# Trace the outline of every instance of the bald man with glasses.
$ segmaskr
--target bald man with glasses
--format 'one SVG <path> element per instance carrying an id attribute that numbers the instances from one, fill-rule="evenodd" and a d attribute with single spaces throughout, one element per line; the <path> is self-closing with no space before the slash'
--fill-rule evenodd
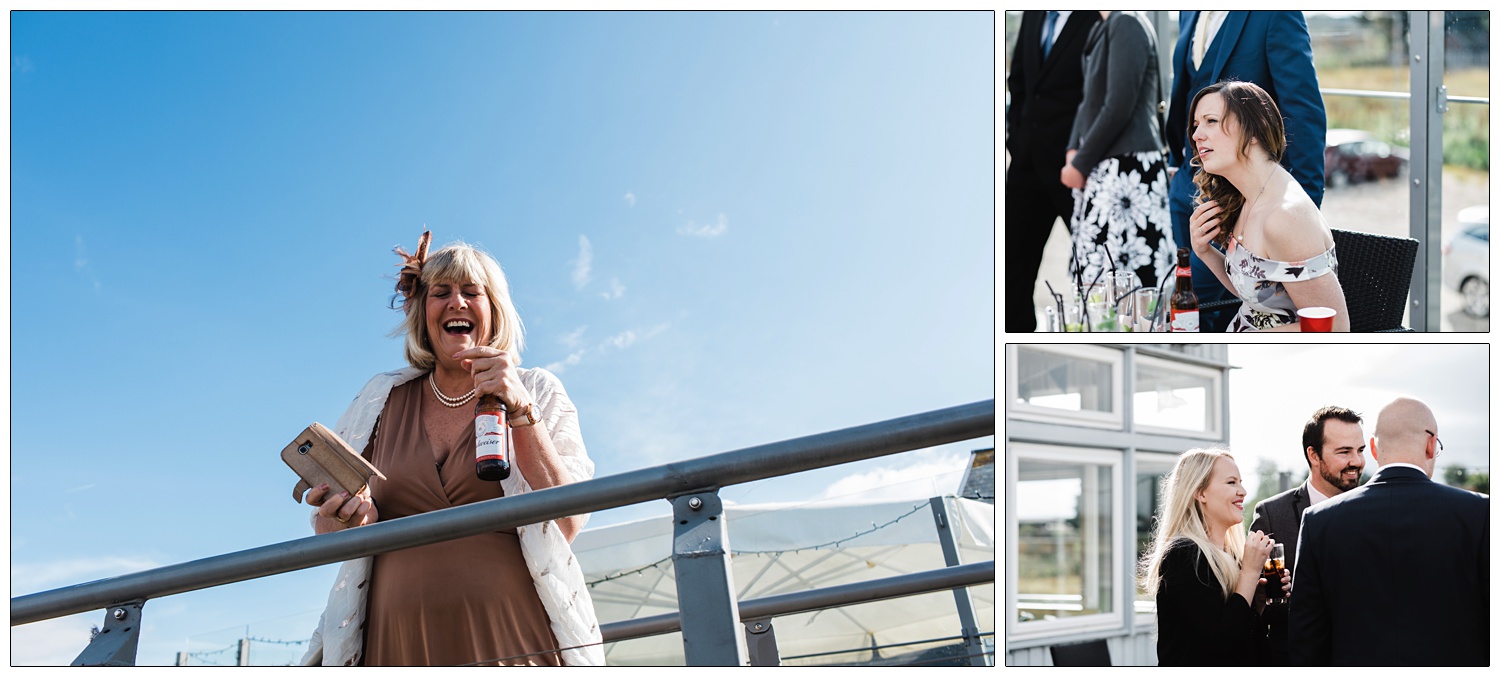
<path id="1" fill-rule="evenodd" d="M 1439 426 L 1431 409 L 1419 400 L 1401 397 L 1380 410 L 1368 450 L 1381 467 L 1367 484 L 1309 508 L 1303 513 L 1289 608 L 1289 653 L 1292 665 L 1484 666 L 1489 664 L 1489 572 L 1488 497 L 1431 481 L 1436 459 L 1442 452 Z"/>

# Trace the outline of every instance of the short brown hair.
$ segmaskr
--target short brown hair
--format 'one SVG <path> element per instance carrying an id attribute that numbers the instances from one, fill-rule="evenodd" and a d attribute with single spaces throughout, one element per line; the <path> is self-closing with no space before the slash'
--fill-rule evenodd
<path id="1" fill-rule="evenodd" d="M 1315 412 L 1310 420 L 1305 424 L 1302 439 L 1302 448 L 1305 461 L 1311 466 L 1311 461 L 1306 456 L 1306 450 L 1311 447 L 1322 458 L 1321 454 L 1324 443 L 1324 427 L 1327 420 L 1334 419 L 1357 425 L 1362 423 L 1362 419 L 1359 414 L 1347 408 L 1335 406 L 1325 406 Z"/>

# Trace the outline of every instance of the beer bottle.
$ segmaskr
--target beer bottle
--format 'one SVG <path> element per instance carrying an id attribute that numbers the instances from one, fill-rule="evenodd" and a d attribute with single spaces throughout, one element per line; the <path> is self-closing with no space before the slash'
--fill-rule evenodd
<path id="1" fill-rule="evenodd" d="M 476 407 L 475 426 L 476 454 L 476 473 L 479 479 L 489 481 L 498 481 L 506 479 L 510 474 L 510 431 L 507 420 L 507 413 L 500 398 L 492 393 L 478 396 Z"/>
<path id="2" fill-rule="evenodd" d="M 1187 248 L 1179 248 L 1177 252 L 1176 286 L 1170 300 L 1170 332 L 1199 332 L 1198 299 L 1192 288 L 1191 277 Z"/>

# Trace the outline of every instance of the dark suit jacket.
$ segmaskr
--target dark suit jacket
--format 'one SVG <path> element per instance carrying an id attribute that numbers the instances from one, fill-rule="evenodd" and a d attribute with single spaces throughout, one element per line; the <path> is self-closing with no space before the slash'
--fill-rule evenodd
<path id="1" fill-rule="evenodd" d="M 1290 607 L 1289 649 L 1293 665 L 1481 666 L 1489 664 L 1489 576 L 1488 497 L 1431 482 L 1422 471 L 1407 467 L 1381 468 L 1369 483 L 1304 511 Z"/>
<path id="2" fill-rule="evenodd" d="M 1263 625 L 1246 599 L 1232 592 L 1227 600 L 1206 559 L 1197 545 L 1188 539 L 1180 539 L 1172 543 L 1160 567 L 1161 579 L 1156 597 L 1158 630 L 1157 650 L 1159 666 L 1176 666 L 1266 665 L 1268 657 Z"/>
<path id="3" fill-rule="evenodd" d="M 1204 67 L 1212 66 L 1210 84 L 1229 78 L 1254 83 L 1265 89 L 1279 108 L 1285 122 L 1288 144 L 1282 163 L 1318 206 L 1324 192 L 1324 163 L 1326 116 L 1312 57 L 1309 33 L 1301 11 L 1231 11 L 1225 18 L 1216 37 L 1217 54 L 1205 54 Z M 1188 135 L 1188 107 L 1197 91 L 1189 91 L 1190 45 L 1199 11 L 1182 11 L 1179 19 L 1180 33 L 1173 60 L 1175 77 L 1170 101 L 1167 134 L 1173 166 L 1189 170 L 1178 172 L 1171 184 L 1171 200 L 1180 205 L 1188 205 L 1196 190 L 1191 181 L 1192 173 L 1182 159 Z"/>
<path id="4" fill-rule="evenodd" d="M 1100 17 L 1098 11 L 1073 11 L 1055 40 L 1047 58 L 1043 60 L 1040 47 L 1045 11 L 1027 11 L 1023 14 L 1007 82 L 1011 100 L 1006 115 L 1006 147 L 1011 155 L 1011 166 L 1019 170 L 1036 172 L 1042 177 L 1058 180 L 1065 158 L 1070 133 L 1083 93 L 1083 77 L 1082 54 L 1087 36 Z"/>
<path id="5" fill-rule="evenodd" d="M 1261 531 L 1283 545 L 1287 568 L 1294 571 L 1295 555 L 1303 511 L 1310 506 L 1310 498 L 1306 481 L 1298 486 L 1257 503 L 1254 508 L 1254 517 L 1249 529 L 1251 532 Z"/>
<path id="6" fill-rule="evenodd" d="M 1283 545 L 1287 569 L 1294 572 L 1295 556 L 1303 511 L 1311 504 L 1306 481 L 1298 486 L 1257 503 L 1254 508 L 1254 517 L 1249 531 L 1261 531 Z M 1268 626 L 1268 635 L 1272 665 L 1282 666 L 1289 665 L 1287 606 L 1267 606 L 1262 615 Z"/>

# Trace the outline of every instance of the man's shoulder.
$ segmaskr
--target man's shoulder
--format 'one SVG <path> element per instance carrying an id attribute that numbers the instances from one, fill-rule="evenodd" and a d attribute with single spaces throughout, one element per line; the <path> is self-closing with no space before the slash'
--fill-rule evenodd
<path id="1" fill-rule="evenodd" d="M 1284 508 L 1290 510 L 1300 494 L 1305 493 L 1305 486 L 1300 484 L 1299 485 L 1260 501 L 1255 504 L 1254 508 L 1258 513 L 1264 508 Z"/>

